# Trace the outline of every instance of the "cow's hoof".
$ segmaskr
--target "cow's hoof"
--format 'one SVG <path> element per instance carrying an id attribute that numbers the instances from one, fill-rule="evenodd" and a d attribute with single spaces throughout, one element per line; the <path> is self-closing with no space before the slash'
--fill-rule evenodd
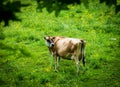
<path id="1" fill-rule="evenodd" d="M 54 72 L 58 72 L 58 70 L 54 70 Z"/>

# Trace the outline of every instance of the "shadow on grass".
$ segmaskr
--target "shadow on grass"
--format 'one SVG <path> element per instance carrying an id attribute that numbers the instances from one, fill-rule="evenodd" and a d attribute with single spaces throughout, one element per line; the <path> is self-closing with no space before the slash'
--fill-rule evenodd
<path id="1" fill-rule="evenodd" d="M 0 51 L 1 49 L 0 54 L 0 60 L 2 58 L 3 59 L 11 55 L 15 55 L 19 53 L 16 53 L 19 51 L 20 52 L 18 56 L 24 56 L 28 57 L 32 55 L 31 54 L 25 47 L 16 46 L 15 44 L 15 46 L 11 46 L 4 44 L 1 42 L 0 43 Z"/>
<path id="2" fill-rule="evenodd" d="M 4 26 L 8 26 L 9 24 L 9 20 L 17 21 L 21 21 L 22 20 L 18 18 L 15 14 L 16 12 L 20 12 L 20 8 L 23 7 L 25 7 L 29 5 L 30 4 L 21 4 L 21 1 L 19 0 L 11 0 L 13 1 L 9 0 L 0 0 L 0 22 L 4 21 Z"/>
<path id="3" fill-rule="evenodd" d="M 37 0 L 37 5 L 38 3 L 37 10 L 39 10 L 41 12 L 43 8 L 47 8 L 45 9 L 50 13 L 52 13 L 54 11 L 55 12 L 55 16 L 58 16 L 61 10 L 69 10 L 68 5 L 70 4 L 74 5 L 79 4 L 81 4 L 81 0 L 48 0 L 50 1 L 46 0 Z M 88 1 L 87 0 L 83 0 L 82 2 L 86 7 L 88 5 Z"/>
<path id="4" fill-rule="evenodd" d="M 68 5 L 72 4 L 73 5 L 79 4 L 83 3 L 86 8 L 90 7 L 89 6 L 89 1 L 87 0 L 48 0 L 50 1 L 46 0 L 36 0 L 37 2 L 37 6 L 38 4 L 37 9 L 38 10 L 41 12 L 42 12 L 42 9 L 45 8 L 46 8 L 46 10 L 50 13 L 55 12 L 55 13 L 56 18 L 59 14 L 61 10 L 69 10 Z M 100 3 L 104 3 L 105 2 L 107 6 L 111 7 L 113 4 L 115 7 L 115 11 L 117 14 L 120 10 L 120 5 L 117 5 L 117 0 L 100 0 L 99 4 Z"/>
<path id="5" fill-rule="evenodd" d="M 117 14 L 120 10 L 120 5 L 117 5 L 117 0 L 100 0 L 100 3 L 104 3 L 105 2 L 107 6 L 111 7 L 113 4 L 115 7 L 115 11 Z"/>

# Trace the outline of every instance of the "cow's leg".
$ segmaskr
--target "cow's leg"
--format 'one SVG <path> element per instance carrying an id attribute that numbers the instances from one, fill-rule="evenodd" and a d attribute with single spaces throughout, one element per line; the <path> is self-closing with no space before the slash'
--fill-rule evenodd
<path id="1" fill-rule="evenodd" d="M 59 55 L 57 58 L 57 67 L 59 67 L 60 57 Z"/>
<path id="2" fill-rule="evenodd" d="M 82 40 L 80 41 L 82 41 L 81 48 L 81 55 L 83 66 L 85 66 L 85 48 L 86 42 Z"/>
<path id="3" fill-rule="evenodd" d="M 78 75 L 79 74 L 79 70 L 80 66 L 78 57 L 76 56 L 75 55 L 75 59 L 77 70 Z"/>
<path id="4" fill-rule="evenodd" d="M 79 56 L 79 61 L 82 60 L 82 63 L 84 67 L 85 65 L 85 58 L 84 53 L 81 53 Z"/>
<path id="5" fill-rule="evenodd" d="M 80 68 L 79 64 L 79 60 L 77 61 L 76 61 L 77 73 L 79 73 L 79 68 Z"/>
<path id="6" fill-rule="evenodd" d="M 83 56 L 82 61 L 84 68 L 85 66 L 85 57 Z"/>
<path id="7" fill-rule="evenodd" d="M 57 71 L 57 57 L 55 53 L 54 53 L 53 57 L 54 55 L 54 70 Z"/>

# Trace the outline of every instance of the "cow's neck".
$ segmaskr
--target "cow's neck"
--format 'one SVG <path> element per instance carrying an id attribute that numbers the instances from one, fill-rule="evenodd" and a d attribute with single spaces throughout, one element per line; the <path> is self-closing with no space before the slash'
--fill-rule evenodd
<path id="1" fill-rule="evenodd" d="M 54 39 L 54 44 L 57 44 L 55 43 L 61 39 L 56 39 L 55 41 Z"/>

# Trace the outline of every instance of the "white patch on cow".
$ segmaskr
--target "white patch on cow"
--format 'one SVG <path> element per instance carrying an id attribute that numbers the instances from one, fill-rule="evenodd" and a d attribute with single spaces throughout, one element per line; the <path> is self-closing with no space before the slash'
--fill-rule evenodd
<path id="1" fill-rule="evenodd" d="M 46 37 L 47 41 L 49 38 L 50 37 Z"/>
<path id="2" fill-rule="evenodd" d="M 55 44 L 53 43 L 48 43 L 46 40 L 45 44 L 46 42 L 46 46 L 51 47 Z"/>
<path id="3" fill-rule="evenodd" d="M 50 42 L 49 47 L 51 47 L 55 44 L 53 43 L 51 43 Z"/>

